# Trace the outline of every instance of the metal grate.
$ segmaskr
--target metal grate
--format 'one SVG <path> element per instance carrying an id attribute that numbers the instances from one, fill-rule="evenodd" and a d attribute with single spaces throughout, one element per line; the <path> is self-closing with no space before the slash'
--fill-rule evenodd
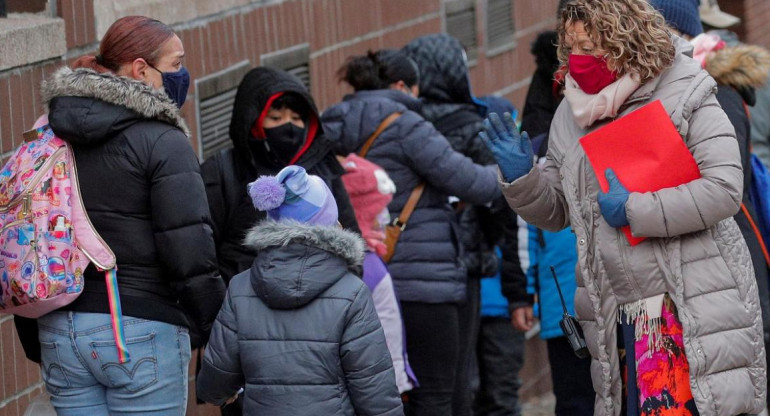
<path id="1" fill-rule="evenodd" d="M 474 2 L 466 0 L 456 0 L 445 3 L 445 12 L 446 32 L 460 41 L 465 50 L 469 62 L 477 61 L 478 55 L 478 47 L 476 27 L 476 11 Z"/>
<path id="2" fill-rule="evenodd" d="M 195 86 L 197 106 L 196 105 L 198 128 L 200 133 L 199 148 L 199 155 L 201 160 L 205 160 L 220 150 L 232 146 L 232 142 L 229 137 L 229 127 L 233 105 L 238 85 L 245 75 L 251 68 L 249 61 L 243 61 L 231 67 L 219 72 L 197 80 Z"/>
<path id="3" fill-rule="evenodd" d="M 232 89 L 202 101 L 200 105 L 200 134 L 202 138 L 202 160 L 206 159 L 220 150 L 232 146 L 232 142 L 229 137 L 229 127 L 233 105 L 237 89 Z"/>
<path id="4" fill-rule="evenodd" d="M 301 65 L 286 69 L 286 71 L 299 78 L 309 91 L 310 89 L 310 74 L 309 65 L 310 64 L 306 63 Z"/>
<path id="5" fill-rule="evenodd" d="M 487 51 L 492 51 L 507 48 L 514 45 L 514 34 L 515 30 L 513 18 L 513 0 L 487 0 L 486 19 L 487 23 L 486 27 Z"/>
<path id="6" fill-rule="evenodd" d="M 305 43 L 282 50 L 260 56 L 260 60 L 262 65 L 284 70 L 298 77 L 310 91 L 310 78 L 309 55 L 309 44 Z"/>

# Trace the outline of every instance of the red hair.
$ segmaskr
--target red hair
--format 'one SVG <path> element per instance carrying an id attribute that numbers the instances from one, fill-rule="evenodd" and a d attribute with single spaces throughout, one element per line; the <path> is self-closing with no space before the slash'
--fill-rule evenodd
<path id="1" fill-rule="evenodd" d="M 89 55 L 81 57 L 72 64 L 73 68 L 90 68 L 98 72 L 116 72 L 122 64 L 131 62 L 138 58 L 144 58 L 151 66 L 155 64 L 163 44 L 175 35 L 169 26 L 157 20 L 142 16 L 126 16 L 115 21 L 106 32 L 100 44 L 98 56 Z"/>

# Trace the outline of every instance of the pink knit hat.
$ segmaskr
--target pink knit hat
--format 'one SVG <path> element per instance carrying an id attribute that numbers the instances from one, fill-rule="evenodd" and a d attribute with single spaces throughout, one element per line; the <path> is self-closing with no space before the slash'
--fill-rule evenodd
<path id="1" fill-rule="evenodd" d="M 387 224 L 379 224 L 378 217 L 391 201 L 396 189 L 395 185 L 384 170 L 379 166 L 352 153 L 343 160 L 342 164 L 346 171 L 342 179 L 351 201 L 359 227 L 368 245 L 376 252 L 381 255 L 385 254 L 384 235 L 381 229 Z"/>

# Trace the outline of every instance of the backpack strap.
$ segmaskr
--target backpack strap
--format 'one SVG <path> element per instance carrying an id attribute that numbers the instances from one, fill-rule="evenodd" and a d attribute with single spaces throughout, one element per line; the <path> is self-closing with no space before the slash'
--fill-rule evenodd
<path id="1" fill-rule="evenodd" d="M 399 112 L 394 112 L 388 116 L 381 122 L 373 133 L 369 137 L 358 154 L 360 157 L 365 158 L 370 148 L 378 136 L 403 113 Z"/>
<path id="2" fill-rule="evenodd" d="M 116 272 L 118 267 L 113 268 L 105 271 L 105 279 L 107 290 L 111 319 L 111 324 L 116 345 L 119 363 L 123 364 L 131 360 L 127 347 L 124 330 L 124 325 L 118 289 Z"/>

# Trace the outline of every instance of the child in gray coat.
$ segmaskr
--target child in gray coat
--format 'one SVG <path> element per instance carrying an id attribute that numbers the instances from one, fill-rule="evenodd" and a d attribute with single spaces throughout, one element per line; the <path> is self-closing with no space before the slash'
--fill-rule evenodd
<path id="1" fill-rule="evenodd" d="M 367 286 L 351 271 L 360 268 L 364 255 L 364 243 L 359 236 L 342 229 L 338 224 L 336 202 L 321 178 L 307 174 L 301 166 L 287 166 L 275 176 L 264 176 L 249 185 L 249 192 L 257 208 L 267 212 L 267 219 L 253 227 L 243 242 L 259 252 L 251 268 L 237 275 L 231 281 L 226 298 L 214 325 L 197 382 L 197 398 L 219 405 L 231 399 L 240 388 L 244 388 L 244 414 L 280 416 L 324 415 L 404 415 L 384 334 Z"/>

